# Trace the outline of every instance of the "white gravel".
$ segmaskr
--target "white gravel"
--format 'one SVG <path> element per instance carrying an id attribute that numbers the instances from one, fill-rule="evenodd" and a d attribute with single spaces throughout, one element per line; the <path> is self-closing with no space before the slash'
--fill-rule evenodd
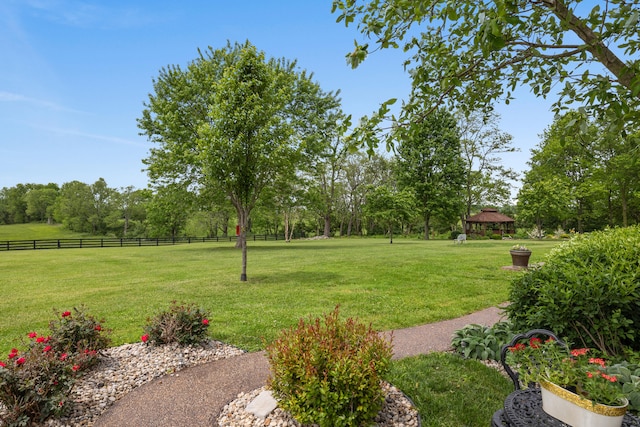
<path id="1" fill-rule="evenodd" d="M 217 420 L 220 427 L 304 427 L 288 414 L 278 407 L 264 419 L 258 418 L 245 410 L 248 404 L 266 388 L 262 387 L 249 393 L 242 393 L 233 401 L 224 407 Z M 383 383 L 382 385 L 386 396 L 384 404 L 375 421 L 377 427 L 416 427 L 420 426 L 418 412 L 407 397 L 395 387 L 387 383 Z"/>

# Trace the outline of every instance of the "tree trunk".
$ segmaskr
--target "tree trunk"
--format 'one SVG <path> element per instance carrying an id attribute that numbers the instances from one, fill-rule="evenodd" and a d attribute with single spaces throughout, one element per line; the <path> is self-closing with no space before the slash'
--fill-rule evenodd
<path id="1" fill-rule="evenodd" d="M 429 235 L 430 231 L 429 226 L 430 219 L 430 215 L 425 215 L 424 220 L 424 227 L 425 229 L 424 240 L 429 240 L 430 236 Z"/>
<path id="2" fill-rule="evenodd" d="M 328 213 L 323 217 L 324 221 L 324 236 L 327 237 L 332 237 L 330 236 L 331 232 L 331 217 L 329 213 Z"/>
<path id="3" fill-rule="evenodd" d="M 242 263 L 240 281 L 247 281 L 247 276 L 246 272 L 247 268 L 247 243 L 246 234 L 248 229 L 249 219 L 249 212 L 241 207 L 237 207 L 238 219 L 239 229 L 240 227 L 238 238 L 237 236 L 236 248 L 240 248 L 242 252 Z"/>

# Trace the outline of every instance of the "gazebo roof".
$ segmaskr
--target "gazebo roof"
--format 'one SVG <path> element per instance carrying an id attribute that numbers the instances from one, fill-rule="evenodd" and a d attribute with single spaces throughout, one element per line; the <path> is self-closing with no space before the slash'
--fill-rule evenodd
<path id="1" fill-rule="evenodd" d="M 473 223 L 502 223 L 515 222 L 515 220 L 503 214 L 499 213 L 497 209 L 488 209 L 482 209 L 480 213 L 469 217 L 466 221 Z"/>

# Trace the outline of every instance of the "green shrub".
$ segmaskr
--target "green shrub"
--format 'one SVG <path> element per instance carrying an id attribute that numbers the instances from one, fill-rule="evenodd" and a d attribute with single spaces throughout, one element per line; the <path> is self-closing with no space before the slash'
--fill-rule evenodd
<path id="1" fill-rule="evenodd" d="M 179 304 L 175 301 L 172 301 L 169 309 L 158 314 L 153 319 L 147 319 L 147 324 L 144 329 L 145 333 L 142 337 L 142 342 L 158 345 L 172 343 L 177 343 L 181 345 L 192 345 L 202 343 L 208 339 L 209 313 L 193 304 Z"/>
<path id="2" fill-rule="evenodd" d="M 461 233 L 462 235 L 461 231 L 457 230 L 454 230 L 450 232 L 450 234 L 449 238 L 453 240 L 457 239 L 457 238 Z"/>
<path id="3" fill-rule="evenodd" d="M 491 240 L 502 240 L 502 235 L 498 234 L 492 234 L 490 237 Z"/>
<path id="4" fill-rule="evenodd" d="M 576 346 L 595 347 L 607 354 L 614 355 L 621 353 L 626 347 L 636 350 L 640 349 L 640 256 L 640 225 L 581 235 L 559 245 L 549 253 L 543 266 L 531 270 L 513 280 L 510 292 L 510 304 L 506 310 L 515 330 L 527 330 L 535 328 L 548 328 Z"/>
<path id="5" fill-rule="evenodd" d="M 392 354 L 392 345 L 372 329 L 350 318 L 343 322 L 339 320 L 339 310 L 337 306 L 334 311 L 320 319 L 300 320 L 297 327 L 282 332 L 278 338 L 266 347 L 272 373 L 268 385 L 281 407 L 302 424 L 316 423 L 321 427 L 329 427 L 370 425 L 382 407 L 384 396 L 380 383 L 382 376 L 387 373 Z"/>
<path id="6" fill-rule="evenodd" d="M 92 316 L 85 312 L 86 308 L 82 306 L 79 308 L 74 308 L 73 313 L 70 311 L 59 312 L 55 311 L 57 319 L 50 322 L 49 326 L 51 333 L 51 344 L 55 350 L 61 353 L 76 353 L 86 355 L 85 365 L 97 361 L 97 352 L 108 347 L 110 343 L 109 335 L 111 331 L 107 329 L 103 326 L 104 320 L 98 321 Z"/>
<path id="7" fill-rule="evenodd" d="M 508 343 L 513 334 L 510 322 L 500 322 L 490 327 L 476 324 L 467 325 L 454 333 L 451 344 L 455 352 L 466 358 L 482 360 L 499 360 L 501 348 L 504 344 Z"/>

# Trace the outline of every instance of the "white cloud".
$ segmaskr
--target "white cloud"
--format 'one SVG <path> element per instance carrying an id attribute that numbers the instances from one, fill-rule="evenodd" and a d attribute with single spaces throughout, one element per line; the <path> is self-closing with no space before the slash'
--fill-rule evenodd
<path id="1" fill-rule="evenodd" d="M 118 7 L 112 7 L 108 2 L 102 3 L 96 1 L 74 0 L 26 0 L 26 5 L 40 14 L 42 18 L 65 25 L 84 28 L 98 28 L 107 29 L 136 27 L 154 21 L 150 13 L 141 11 L 142 9 L 130 6 Z"/>
<path id="2" fill-rule="evenodd" d="M 60 134 L 101 141 L 123 145 L 127 145 L 141 147 L 147 147 L 147 145 L 140 142 L 108 135 L 103 135 L 90 133 L 77 130 L 73 129 L 69 129 L 46 127 L 36 125 L 31 126 L 39 129 L 49 132 Z"/>
<path id="3" fill-rule="evenodd" d="M 24 103 L 54 111 L 68 112 L 72 113 L 85 114 L 89 114 L 89 113 L 74 109 L 63 106 L 54 102 L 28 97 L 21 94 L 12 93 L 10 92 L 0 91 L 0 102 L 15 102 Z"/>

